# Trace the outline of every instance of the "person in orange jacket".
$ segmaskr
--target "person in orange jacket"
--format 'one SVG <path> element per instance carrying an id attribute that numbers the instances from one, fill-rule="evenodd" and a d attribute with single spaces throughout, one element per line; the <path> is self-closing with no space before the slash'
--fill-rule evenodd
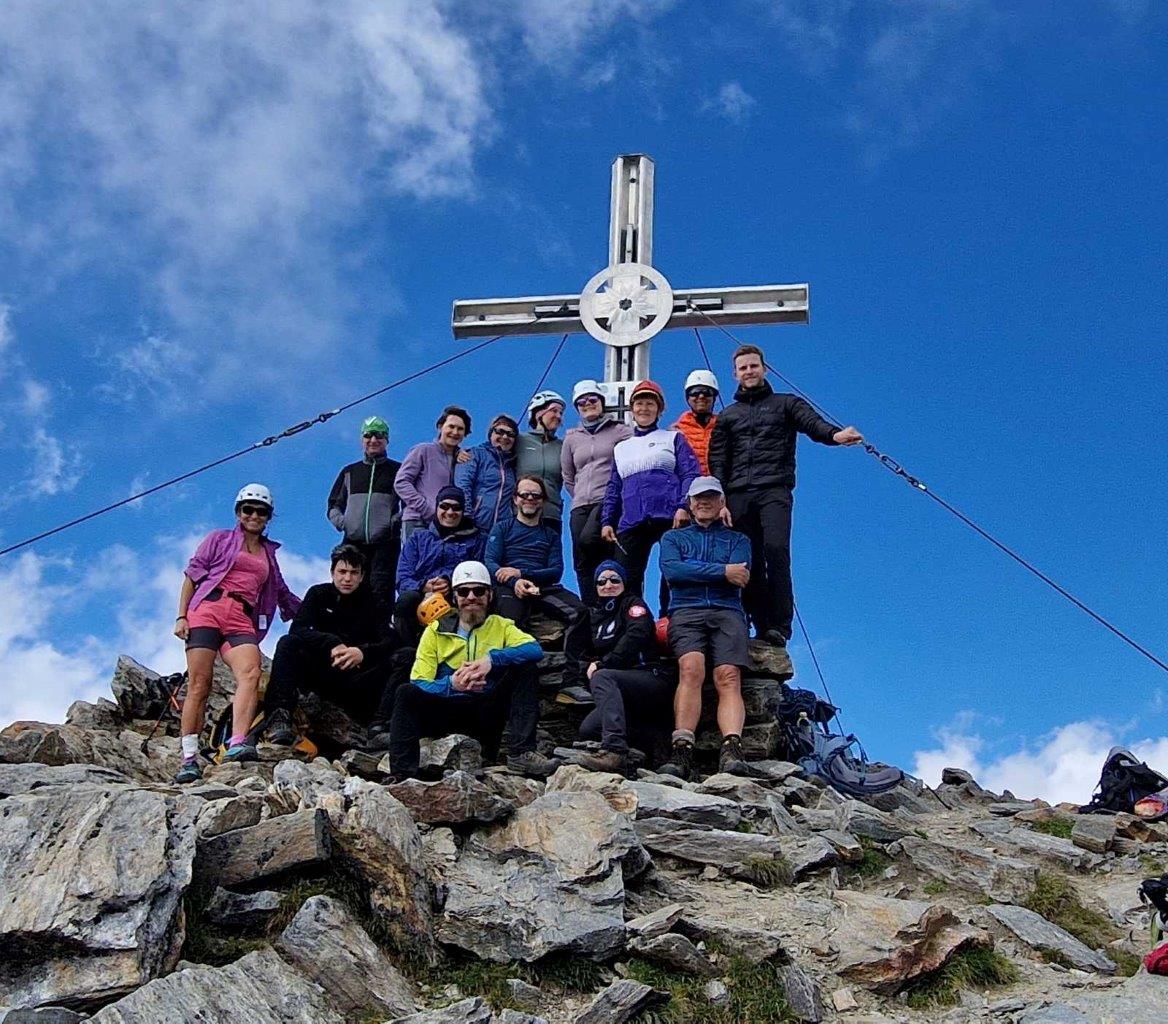
<path id="1" fill-rule="evenodd" d="M 685 381 L 685 396 L 689 408 L 673 425 L 672 429 L 678 430 L 686 438 L 698 459 L 703 474 L 709 475 L 708 449 L 717 416 L 713 411 L 714 402 L 719 393 L 718 381 L 712 371 L 699 369 L 691 372 Z"/>

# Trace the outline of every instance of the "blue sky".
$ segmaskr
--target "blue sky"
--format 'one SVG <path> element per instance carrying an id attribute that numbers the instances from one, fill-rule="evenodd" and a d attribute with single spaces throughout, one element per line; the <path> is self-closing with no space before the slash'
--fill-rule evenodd
<path id="1" fill-rule="evenodd" d="M 1162 513 L 1168 489 L 1157 425 L 1165 416 L 1166 43 L 1163 7 L 1139 0 L 1009 3 L 990 0 L 732 0 L 716 5 L 676 0 L 519 0 L 511 5 L 423 0 L 152 5 L 110 1 L 3 5 L 0 24 L 0 543 L 13 541 L 250 442 L 458 350 L 447 325 L 453 298 L 577 291 L 605 262 L 609 164 L 619 152 L 649 152 L 657 162 L 656 264 L 675 286 L 809 281 L 813 302 L 809 327 L 739 328 L 787 376 L 949 499 L 1161 655 L 1165 642 Z M 998 788 L 1085 800 L 1109 743 L 1127 741 L 1168 770 L 1164 675 L 863 454 L 801 444 L 794 547 L 797 596 L 845 722 L 875 754 L 933 776 L 943 763 L 965 763 Z M 60 718 L 70 699 L 102 693 L 119 650 L 167 670 L 181 663 L 180 644 L 167 637 L 184 553 L 204 530 L 227 522 L 235 489 L 249 479 L 268 481 L 279 501 L 274 529 L 300 586 L 316 580 L 334 536 L 322 513 L 335 470 L 355 455 L 360 414 L 388 416 L 395 454 L 429 435 L 437 407 L 458 398 L 476 415 L 475 442 L 491 413 L 520 409 L 556 341 L 508 340 L 355 412 L 0 562 L 0 717 Z M 679 331 L 656 340 L 653 372 L 673 397 L 699 357 L 693 336 Z M 571 338 L 548 383 L 562 390 L 601 370 L 601 347 L 584 335 Z M 718 375 L 729 383 L 729 341 L 704 332 Z M 814 678 L 804 645 L 791 647 L 804 685 Z"/>

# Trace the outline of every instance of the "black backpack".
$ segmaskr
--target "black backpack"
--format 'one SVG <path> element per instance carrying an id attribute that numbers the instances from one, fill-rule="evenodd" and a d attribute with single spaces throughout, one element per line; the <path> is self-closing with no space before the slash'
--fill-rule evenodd
<path id="1" fill-rule="evenodd" d="M 839 709 L 807 690 L 790 688 L 784 682 L 782 697 L 775 711 L 775 717 L 780 727 L 783 755 L 787 760 L 800 765 L 807 774 L 820 778 L 841 793 L 858 797 L 882 793 L 897 786 L 904 778 L 903 772 L 895 767 L 870 764 L 856 736 L 833 733 L 828 726 Z"/>
<path id="2" fill-rule="evenodd" d="M 1136 758 L 1129 750 L 1114 746 L 1110 751 L 1103 767 L 1097 791 L 1089 803 L 1079 808 L 1079 813 L 1133 813 L 1135 803 L 1139 800 L 1168 788 L 1168 779 Z"/>

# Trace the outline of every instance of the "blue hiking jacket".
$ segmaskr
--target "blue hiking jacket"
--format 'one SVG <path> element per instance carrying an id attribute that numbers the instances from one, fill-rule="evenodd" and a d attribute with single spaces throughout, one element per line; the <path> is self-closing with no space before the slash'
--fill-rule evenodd
<path id="1" fill-rule="evenodd" d="M 559 583 L 563 573 L 563 560 L 560 531 L 541 522 L 535 526 L 528 526 L 515 517 L 496 524 L 488 538 L 484 560 L 493 580 L 500 567 L 511 567 L 519 569 L 523 577 L 541 587 Z M 513 588 L 515 580 L 511 580 L 503 585 Z"/>
<path id="2" fill-rule="evenodd" d="M 637 427 L 631 437 L 617 443 L 614 449 L 612 470 L 602 504 L 601 523 L 624 531 L 651 519 L 672 519 L 678 508 L 685 508 L 689 486 L 702 471 L 690 444 L 679 431 L 654 427 L 647 430 Z"/>
<path id="3" fill-rule="evenodd" d="M 743 613 L 741 589 L 730 584 L 725 577 L 725 566 L 734 563 L 751 563 L 750 540 L 743 534 L 726 527 L 718 520 L 704 528 L 695 524 L 667 532 L 660 540 L 659 559 L 660 570 L 670 585 L 670 611 L 685 608 L 721 608 Z"/>
<path id="4" fill-rule="evenodd" d="M 450 577 L 454 569 L 460 562 L 468 560 L 481 560 L 485 537 L 473 522 L 464 518 L 463 524 L 458 530 L 444 538 L 440 536 L 434 523 L 424 530 L 416 530 L 405 542 L 398 564 L 397 581 L 399 593 L 422 590 L 426 581 L 435 577 Z"/>
<path id="5" fill-rule="evenodd" d="M 513 498 L 516 480 L 514 452 L 505 453 L 487 441 L 470 449 L 470 461 L 456 465 L 454 481 L 463 491 L 466 497 L 466 508 L 484 534 L 488 534 L 498 521 L 514 515 Z"/>

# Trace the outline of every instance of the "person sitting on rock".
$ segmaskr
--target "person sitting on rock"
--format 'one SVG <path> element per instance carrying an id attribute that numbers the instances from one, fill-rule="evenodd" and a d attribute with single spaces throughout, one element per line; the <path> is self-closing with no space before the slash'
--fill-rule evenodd
<path id="1" fill-rule="evenodd" d="M 174 780 L 180 784 L 195 782 L 203 775 L 197 759 L 216 655 L 220 654 L 234 675 L 233 720 L 225 761 L 256 760 L 257 752 L 248 735 L 256 714 L 261 667 L 259 644 L 268 631 L 277 606 L 287 622 L 300 608 L 300 598 L 289 589 L 280 572 L 276 552 L 280 545 L 265 535 L 275 509 L 272 494 L 265 484 L 246 484 L 235 497 L 236 527 L 212 531 L 203 539 L 184 571 L 174 632 L 186 645 L 188 688 L 181 715 L 181 767 Z"/>
<path id="2" fill-rule="evenodd" d="M 720 772 L 742 773 L 746 768 L 741 736 L 746 714 L 741 692 L 741 668 L 748 664 L 748 631 L 740 593 L 750 579 L 750 539 L 724 525 L 721 517 L 726 504 L 721 484 L 712 475 L 695 478 L 687 493 L 693 524 L 667 533 L 661 540 L 660 567 L 671 588 L 671 610 L 668 629 L 669 644 L 679 663 L 679 680 L 674 702 L 674 728 L 671 759 L 659 771 L 686 779 L 691 776 L 695 733 L 700 717 L 707 658 L 712 662 L 717 701 L 717 722 L 723 738 L 719 761 Z"/>
<path id="3" fill-rule="evenodd" d="M 394 609 L 394 619 L 400 635 L 409 646 L 416 646 L 422 629 L 416 615 L 419 605 L 429 594 L 440 593 L 449 596 L 451 573 L 460 562 L 481 559 L 485 540 L 473 519 L 465 515 L 466 502 L 463 491 L 455 485 L 449 485 L 439 490 L 436 497 L 436 512 L 432 523 L 424 530 L 415 531 L 405 543 L 397 571 L 400 593 Z"/>
<path id="4" fill-rule="evenodd" d="M 516 516 L 496 525 L 487 540 L 485 561 L 496 585 L 496 612 L 522 626 L 534 610 L 538 609 L 569 625 L 584 608 L 580 599 L 560 584 L 564 566 L 560 530 L 545 523 L 542 517 L 546 496 L 543 480 L 535 476 L 522 476 L 517 481 L 514 500 Z"/>
<path id="5" fill-rule="evenodd" d="M 596 705 L 580 726 L 580 738 L 601 740 L 601 753 L 584 755 L 580 762 L 591 771 L 622 772 L 626 769 L 630 733 L 635 730 L 644 750 L 650 753 L 666 745 L 669 732 L 660 725 L 669 720 L 669 710 L 677 679 L 677 671 L 663 661 L 657 647 L 655 621 L 641 597 L 625 591 L 626 569 L 614 560 L 604 560 L 595 570 L 596 603 L 569 628 L 565 640 L 565 682 L 572 684 L 588 683 Z"/>
<path id="6" fill-rule="evenodd" d="M 420 738 L 462 732 L 480 740 L 486 760 L 496 760 L 504 727 L 508 734 L 507 768 L 516 773 L 545 777 L 554 771 L 558 763 L 540 755 L 536 749 L 538 706 L 536 691 L 536 666 L 544 654 L 538 642 L 509 619 L 489 612 L 492 596 L 491 577 L 485 564 L 468 560 L 455 568 L 450 582 L 456 610 L 429 625 L 422 634 L 408 682 L 399 687 L 394 700 L 389 749 L 392 774 L 399 780 L 419 776 Z"/>
<path id="7" fill-rule="evenodd" d="M 412 652 L 399 652 L 403 642 L 391 628 L 387 606 L 365 581 L 366 558 L 357 546 L 344 544 L 334 548 L 331 554 L 331 582 L 314 585 L 308 590 L 288 634 L 277 643 L 265 699 L 267 740 L 285 746 L 296 740 L 292 720 L 300 694 L 309 690 L 345 710 L 359 724 L 368 726 L 371 738 L 388 731 L 394 684 L 405 678 Z"/>

